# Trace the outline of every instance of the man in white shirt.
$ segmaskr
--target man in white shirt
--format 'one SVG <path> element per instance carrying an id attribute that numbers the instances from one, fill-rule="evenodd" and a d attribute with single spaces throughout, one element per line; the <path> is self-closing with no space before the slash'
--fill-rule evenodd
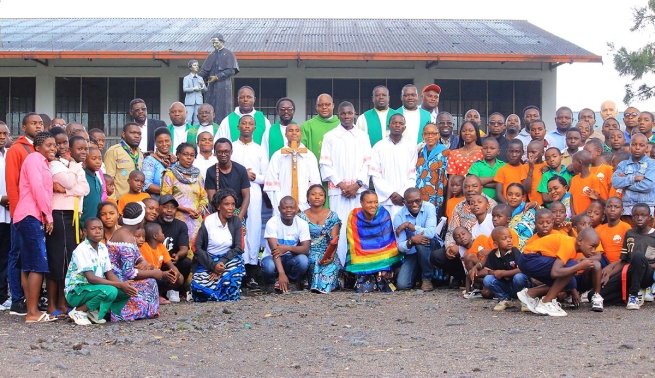
<path id="1" fill-rule="evenodd" d="M 4 122 L 0 121 L 0 311 L 7 310 L 11 307 L 11 301 L 8 295 L 8 263 L 9 251 L 11 246 L 10 231 L 10 216 L 8 208 L 9 203 L 7 194 L 5 176 L 5 167 L 6 163 L 5 159 L 6 151 L 5 147 L 9 136 L 9 130 L 7 126 Z"/>
<path id="2" fill-rule="evenodd" d="M 204 179 L 208 168 L 215 165 L 218 161 L 216 157 L 213 152 L 213 135 L 209 132 L 205 131 L 199 133 L 197 137 L 198 154 L 192 165 L 199 169 Z"/>
<path id="3" fill-rule="evenodd" d="M 416 186 L 416 172 L 417 150 L 416 144 L 404 138 L 405 124 L 404 116 L 395 113 L 391 118 L 388 127 L 390 131 L 389 136 L 377 143 L 372 150 L 369 172 L 381 205 L 385 207 L 390 214 L 392 219 L 404 207 L 404 192 L 409 188 Z"/>
<path id="4" fill-rule="evenodd" d="M 227 138 L 233 142 L 237 140 L 239 136 L 238 126 L 239 120 L 243 115 L 249 115 L 253 117 L 255 121 L 255 129 L 252 136 L 255 143 L 262 145 L 263 134 L 270 128 L 270 122 L 261 111 L 256 110 L 254 106 L 256 99 L 254 90 L 248 86 L 244 86 L 239 89 L 237 96 L 238 105 L 233 112 L 221 121 L 218 132 L 215 136 L 215 141 L 220 138 Z"/>
<path id="5" fill-rule="evenodd" d="M 351 211 L 355 208 L 360 207 L 359 194 L 368 188 L 371 148 L 368 135 L 354 127 L 355 111 L 354 106 L 349 102 L 342 102 L 338 109 L 338 116 L 341 124 L 324 135 L 319 162 L 321 175 L 324 181 L 328 182 L 329 207 L 337 214 L 342 221 L 346 221 Z M 337 253 L 343 265 L 345 265 L 347 248 L 346 227 L 341 228 Z"/>
<path id="6" fill-rule="evenodd" d="M 413 141 L 417 144 L 422 141 L 422 131 L 425 124 L 432 122 L 432 118 L 431 113 L 418 106 L 418 94 L 416 86 L 409 84 L 404 86 L 402 90 L 401 99 L 403 106 L 394 111 L 401 114 L 405 117 L 406 125 L 406 129 L 404 135 L 409 141 Z"/>
<path id="7" fill-rule="evenodd" d="M 189 130 L 193 128 L 190 124 L 186 122 L 187 113 L 186 106 L 180 102 L 174 102 L 169 109 L 169 117 L 171 120 L 171 125 L 168 125 L 168 129 L 171 134 L 172 143 L 171 146 L 171 152 L 176 154 L 177 147 L 184 142 L 190 142 L 195 148 L 197 141 L 193 137 L 189 141 L 188 134 Z"/>
<path id="8" fill-rule="evenodd" d="M 139 98 L 135 98 L 130 103 L 130 110 L 129 112 L 134 122 L 138 124 L 141 129 L 142 137 L 139 146 L 142 152 L 149 151 L 154 151 L 154 146 L 155 140 L 154 133 L 157 128 L 162 127 L 166 127 L 166 123 L 160 120 L 148 118 L 147 107 L 143 99 Z"/>
<path id="9" fill-rule="evenodd" d="M 368 134 L 370 142 L 372 146 L 387 136 L 389 132 L 387 128 L 388 122 L 390 115 L 395 113 L 395 111 L 389 108 L 389 91 L 387 87 L 380 85 L 373 89 L 372 101 L 374 105 L 374 108 L 362 113 L 357 119 L 356 127 Z"/>

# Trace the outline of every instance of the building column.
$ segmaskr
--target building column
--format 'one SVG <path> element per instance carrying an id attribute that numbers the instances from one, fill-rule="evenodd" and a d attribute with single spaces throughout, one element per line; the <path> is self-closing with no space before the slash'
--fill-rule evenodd
<path id="1" fill-rule="evenodd" d="M 542 80 L 542 94 L 541 117 L 545 123 L 548 131 L 556 130 L 556 126 L 554 120 L 557 107 L 556 105 L 557 83 L 557 68 L 555 68 L 551 71 L 544 71 L 544 76 Z"/>
<path id="2" fill-rule="evenodd" d="M 38 65 L 36 66 L 35 87 L 35 111 L 38 113 L 44 113 L 55 119 L 55 77 L 50 72 L 49 67 L 45 67 Z"/>
<path id="3" fill-rule="evenodd" d="M 306 74 L 304 65 L 301 62 L 301 67 L 290 67 L 286 75 L 287 81 L 287 97 L 288 97 L 294 100 L 296 109 L 294 119 L 301 124 L 306 120 Z"/>
<path id="4" fill-rule="evenodd" d="M 168 115 L 171 104 L 175 102 L 179 101 L 179 76 L 177 67 L 172 63 L 169 68 L 162 64 L 162 66 L 159 70 L 161 74 L 160 77 L 160 119 L 168 124 L 172 123 Z"/>

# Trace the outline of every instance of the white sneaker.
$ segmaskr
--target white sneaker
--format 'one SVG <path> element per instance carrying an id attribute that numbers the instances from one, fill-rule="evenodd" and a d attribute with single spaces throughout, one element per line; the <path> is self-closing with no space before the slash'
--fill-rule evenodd
<path id="1" fill-rule="evenodd" d="M 504 300 L 500 300 L 494 308 L 493 310 L 496 311 L 503 311 L 508 308 L 514 307 L 514 304 L 512 300 L 510 299 L 502 299 Z"/>
<path id="2" fill-rule="evenodd" d="M 76 324 L 81 325 L 90 325 L 92 324 L 88 318 L 88 317 L 87 313 L 82 311 L 77 311 L 75 307 L 74 309 L 70 311 L 68 315 Z"/>
<path id="3" fill-rule="evenodd" d="M 517 295 L 518 299 L 528 308 L 530 312 L 532 312 L 536 314 L 540 314 L 542 313 L 536 311 L 536 308 L 539 300 L 531 297 L 527 294 L 528 290 L 529 289 L 525 288 L 523 290 L 518 292 Z"/>
<path id="4" fill-rule="evenodd" d="M 547 309 L 545 308 L 546 304 L 541 301 L 541 298 L 537 298 L 536 301 L 535 308 L 534 306 L 534 311 L 530 310 L 534 313 L 540 315 L 548 315 Z"/>
<path id="5" fill-rule="evenodd" d="M 645 289 L 645 293 L 643 298 L 645 302 L 653 302 L 655 299 L 654 294 L 654 290 L 655 284 L 654 284 L 649 287 Z"/>
<path id="6" fill-rule="evenodd" d="M 476 299 L 483 298 L 482 293 L 481 295 L 481 290 L 477 289 L 473 289 L 472 291 L 464 295 L 464 298 L 467 299 Z"/>
<path id="7" fill-rule="evenodd" d="M 11 307 L 12 301 L 10 296 L 5 302 L 0 305 L 0 307 L 4 307 L 5 309 L 9 309 Z"/>
<path id="8" fill-rule="evenodd" d="M 521 302 L 521 306 L 520 311 L 523 312 L 532 312 L 528 307 L 526 304 Z"/>
<path id="9" fill-rule="evenodd" d="M 98 316 L 99 314 L 97 310 L 95 311 L 88 311 L 87 314 L 88 319 L 93 323 L 98 324 L 102 324 L 106 323 L 106 320 L 103 318 L 99 318 Z"/>
<path id="10" fill-rule="evenodd" d="M 545 312 L 545 314 L 550 316 L 559 317 L 567 316 L 567 313 L 563 310 L 562 309 L 559 303 L 556 299 L 554 299 L 550 302 L 540 302 L 542 305 L 541 309 Z"/>
<path id="11" fill-rule="evenodd" d="M 603 312 L 603 303 L 604 301 L 602 297 L 599 293 L 594 293 L 594 294 L 591 299 L 592 307 L 592 311 L 597 312 Z"/>
<path id="12" fill-rule="evenodd" d="M 167 297 L 171 302 L 178 303 L 180 302 L 180 299 L 179 292 L 175 290 L 168 290 L 166 296 L 167 294 Z"/>
<path id="13" fill-rule="evenodd" d="M 645 302 L 644 295 L 644 291 L 645 290 L 641 289 L 638 291 L 637 298 L 637 302 L 639 306 L 639 307 L 643 306 L 644 302 Z"/>
<path id="14" fill-rule="evenodd" d="M 637 296 L 629 295 L 628 300 L 626 307 L 627 310 L 639 310 L 641 306 L 639 305 Z"/>
<path id="15" fill-rule="evenodd" d="M 581 303 L 588 303 L 589 301 L 589 296 L 590 290 L 587 291 L 581 294 Z"/>

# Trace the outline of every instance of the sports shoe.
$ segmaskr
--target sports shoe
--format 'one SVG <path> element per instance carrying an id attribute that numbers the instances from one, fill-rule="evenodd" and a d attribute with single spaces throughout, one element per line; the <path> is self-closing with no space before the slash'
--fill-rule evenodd
<path id="1" fill-rule="evenodd" d="M 589 290 L 581 294 L 581 303 L 586 303 L 590 302 L 590 298 L 591 290 Z"/>
<path id="2" fill-rule="evenodd" d="M 627 302 L 626 309 L 629 310 L 639 310 L 640 306 L 638 302 L 638 300 L 637 296 L 630 295 L 628 299 L 628 304 Z"/>
<path id="3" fill-rule="evenodd" d="M 520 301 L 527 307 L 529 311 L 534 313 L 537 314 L 542 314 L 541 312 L 537 312 L 536 308 L 538 304 L 538 299 L 533 298 L 528 295 L 528 290 L 529 289 L 525 288 L 521 291 L 517 292 L 517 296 Z"/>
<path id="4" fill-rule="evenodd" d="M 178 291 L 176 290 L 168 290 L 166 296 L 167 294 L 167 297 L 170 302 L 179 303 L 180 301 L 180 296 Z"/>
<path id="5" fill-rule="evenodd" d="M 643 298 L 645 302 L 653 302 L 655 299 L 653 291 L 655 284 L 645 289 L 645 292 Z"/>
<path id="6" fill-rule="evenodd" d="M 481 295 L 481 290 L 477 289 L 473 289 L 472 291 L 464 295 L 464 298 L 469 299 L 476 299 L 483 298 L 482 293 Z"/>
<path id="7" fill-rule="evenodd" d="M 560 317 L 567 316 L 567 314 L 561 307 L 559 303 L 555 298 L 550 302 L 544 302 L 540 301 L 540 306 L 539 310 L 543 311 L 543 313 L 549 316 Z"/>
<path id="8" fill-rule="evenodd" d="M 87 313 L 82 311 L 77 311 L 75 307 L 74 309 L 69 312 L 68 316 L 78 325 L 84 325 L 84 326 L 92 324 L 89 319 Z"/>
<path id="9" fill-rule="evenodd" d="M 503 311 L 508 308 L 514 307 L 514 304 L 512 300 L 510 299 L 501 299 L 493 309 L 495 311 Z"/>
<path id="10" fill-rule="evenodd" d="M 12 302 L 11 298 L 9 298 L 0 306 L 7 308 L 5 309 L 9 309 L 11 307 L 12 303 Z"/>
<path id="11" fill-rule="evenodd" d="M 254 277 L 250 277 L 245 283 L 245 287 L 251 290 L 257 290 L 260 288 L 258 283 L 255 279 Z"/>
<path id="12" fill-rule="evenodd" d="M 27 310 L 26 301 L 22 300 L 16 303 L 15 303 L 10 306 L 10 315 L 25 316 L 27 315 Z"/>
<path id="13" fill-rule="evenodd" d="M 434 287 L 431 280 L 422 280 L 421 286 L 421 290 L 425 292 L 433 291 L 434 289 Z"/>
<path id="14" fill-rule="evenodd" d="M 526 304 L 521 302 L 521 306 L 520 311 L 523 312 L 532 312 L 528 307 Z"/>
<path id="15" fill-rule="evenodd" d="M 106 320 L 103 318 L 99 318 L 98 316 L 99 314 L 97 310 L 95 311 L 88 311 L 87 314 L 88 319 L 93 323 L 98 324 L 102 324 L 106 323 Z"/>
<path id="16" fill-rule="evenodd" d="M 599 312 L 603 312 L 603 303 L 604 301 L 602 297 L 599 293 L 594 293 L 591 299 L 592 307 L 592 311 Z"/>

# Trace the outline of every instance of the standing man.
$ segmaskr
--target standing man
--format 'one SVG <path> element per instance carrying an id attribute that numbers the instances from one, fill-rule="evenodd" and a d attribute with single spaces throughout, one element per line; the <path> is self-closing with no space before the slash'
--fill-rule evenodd
<path id="1" fill-rule="evenodd" d="M 638 118 L 641 112 L 637 108 L 633 107 L 628 107 L 624 113 L 623 120 L 625 125 L 624 136 L 627 143 L 630 143 L 632 133 L 634 128 L 638 126 Z"/>
<path id="2" fill-rule="evenodd" d="M 334 106 L 332 97 L 328 94 L 322 94 L 318 96 L 316 105 L 317 115 L 303 123 L 301 129 L 302 138 L 301 143 L 307 147 L 314 154 L 318 161 L 320 158 L 322 144 L 325 134 L 337 127 L 340 123 L 339 118 L 333 115 Z"/>
<path id="3" fill-rule="evenodd" d="M 372 101 L 375 107 L 365 112 L 358 117 L 356 126 L 361 130 L 368 134 L 370 142 L 372 146 L 387 136 L 389 132 L 387 126 L 391 115 L 395 113 L 392 109 L 389 108 L 389 100 L 390 100 L 388 88 L 380 85 L 373 89 Z"/>
<path id="4" fill-rule="evenodd" d="M 214 116 L 214 110 L 212 106 L 204 102 L 198 109 L 198 124 L 196 124 L 187 131 L 187 141 L 192 139 L 197 141 L 198 137 L 201 133 L 206 132 L 210 134 L 212 138 L 212 153 L 213 151 L 213 141 L 218 132 L 219 126 L 217 123 L 213 122 Z"/>
<path id="5" fill-rule="evenodd" d="M 25 115 L 22 121 L 22 129 L 23 135 L 15 141 L 6 153 L 5 162 L 5 181 L 7 196 L 7 200 L 3 199 L 3 206 L 9 206 L 10 216 L 13 220 L 15 210 L 19 199 L 19 185 L 20 171 L 25 158 L 31 153 L 35 151 L 33 144 L 34 139 L 37 133 L 43 131 L 43 122 L 40 116 L 36 113 L 32 112 Z M 15 228 L 12 221 L 10 234 L 11 242 L 11 248 L 9 252 L 8 267 L 8 280 L 12 303 L 10 307 L 10 314 L 24 316 L 28 313 L 22 286 L 23 280 L 19 266 L 19 260 L 21 244 L 21 240 L 19 232 Z"/>
<path id="6" fill-rule="evenodd" d="M 191 143 L 195 148 L 197 145 L 196 135 L 197 137 L 197 131 L 190 133 L 188 132 L 192 129 L 198 129 L 187 122 L 187 109 L 185 105 L 180 102 L 174 102 L 169 109 L 169 117 L 172 123 L 167 126 L 171 136 L 172 141 L 170 151 L 171 153 L 175 154 L 177 148 L 181 143 L 186 142 Z"/>
<path id="7" fill-rule="evenodd" d="M 274 124 L 267 130 L 266 130 L 262 139 L 262 146 L 269 160 L 275 152 L 287 145 L 286 132 L 287 126 L 292 123 L 296 123 L 293 119 L 295 112 L 295 104 L 293 100 L 283 96 L 276 104 L 276 108 L 279 119 L 279 121 Z"/>
<path id="8" fill-rule="evenodd" d="M 499 145 L 500 151 L 500 154 L 496 157 L 504 162 L 507 162 L 507 151 L 509 140 L 504 136 L 506 128 L 504 116 L 500 113 L 496 112 L 491 114 L 488 118 L 488 136 L 483 139 L 491 138 L 495 138 Z"/>
<path id="9" fill-rule="evenodd" d="M 117 201 L 125 194 L 129 192 L 128 178 L 131 172 L 135 170 L 141 170 L 143 159 L 143 155 L 139 146 L 142 139 L 141 127 L 136 122 L 129 122 L 124 125 L 121 137 L 121 142 L 110 147 L 105 154 L 104 161 L 106 169 L 105 173 L 114 179 L 115 190 L 112 198 Z"/>
<path id="10" fill-rule="evenodd" d="M 603 121 L 610 117 L 615 118 L 618 116 L 618 109 L 616 105 L 613 101 L 606 101 L 601 104 L 601 107 L 600 114 Z"/>
<path id="11" fill-rule="evenodd" d="M 532 139 L 530 132 L 530 126 L 529 128 L 530 123 L 534 120 L 540 119 L 540 112 L 539 108 L 533 105 L 529 105 L 523 109 L 523 121 L 524 127 L 519 133 L 517 137 L 519 139 L 522 141 L 524 146 L 528 145 Z"/>
<path id="12" fill-rule="evenodd" d="M 263 113 L 254 109 L 256 99 L 254 90 L 248 86 L 244 86 L 239 89 L 237 97 L 239 106 L 231 113 L 221 121 L 218 133 L 215 137 L 215 141 L 219 138 L 226 138 L 234 142 L 239 138 L 239 131 L 238 127 L 240 118 L 245 115 L 251 115 L 255 122 L 255 128 L 253 132 L 253 141 L 261 146 L 263 136 L 266 130 L 270 129 L 270 123 Z"/>
<path id="13" fill-rule="evenodd" d="M 183 78 L 183 90 L 186 94 L 185 99 L 185 104 L 187 111 L 187 115 L 186 122 L 189 124 L 196 125 L 199 123 L 198 116 L 199 107 L 203 104 L 203 95 L 207 90 L 202 77 L 198 76 L 199 68 L 198 60 L 191 60 L 187 63 L 190 70 L 190 74 Z"/>
<path id="14" fill-rule="evenodd" d="M 209 54 L 207 58 L 204 62 L 198 74 L 202 77 L 207 84 L 207 91 L 206 102 L 213 106 L 215 113 L 214 122 L 221 122 L 229 113 L 232 108 L 232 76 L 236 75 L 239 71 L 238 63 L 233 53 L 229 50 L 224 48 L 225 40 L 220 33 L 210 39 L 214 48 L 213 52 Z"/>
<path id="15" fill-rule="evenodd" d="M 325 134 L 321 148 L 320 158 L 319 162 L 321 175 L 324 181 L 328 182 L 329 209 L 337 213 L 340 219 L 347 220 L 352 209 L 360 207 L 359 194 L 368 187 L 371 152 L 370 142 L 367 134 L 354 127 L 355 111 L 354 106 L 349 102 L 343 102 L 339 105 L 338 114 L 340 125 Z M 343 266 L 345 264 L 347 249 L 346 226 L 341 228 L 337 253 Z"/>
<path id="16" fill-rule="evenodd" d="M 142 98 L 135 98 L 130 103 L 130 114 L 134 122 L 140 127 L 142 136 L 139 147 L 142 151 L 154 151 L 154 141 L 155 143 L 154 131 L 160 127 L 166 127 L 166 123 L 160 120 L 156 120 L 148 117 L 147 108 L 146 104 Z"/>
<path id="17" fill-rule="evenodd" d="M 416 186 L 416 173 L 417 151 L 416 144 L 402 135 L 405 130 L 405 118 L 399 114 L 393 114 L 388 126 L 390 132 L 389 136 L 378 142 L 372 149 L 369 170 L 380 204 L 385 207 L 393 219 L 402 208 L 404 201 L 403 195 L 407 189 Z"/>
<path id="18" fill-rule="evenodd" d="M 431 113 L 418 106 L 418 94 L 416 86 L 409 84 L 402 87 L 401 100 L 403 105 L 395 112 L 404 115 L 406 122 L 406 130 L 404 134 L 407 139 L 416 143 L 417 144 L 421 142 L 422 138 L 423 128 L 426 124 L 431 122 Z"/>
<path id="19" fill-rule="evenodd" d="M 0 310 L 6 310 L 10 309 L 12 303 L 9 299 L 8 276 L 8 268 L 9 254 L 11 247 L 11 229 L 10 225 L 11 221 L 9 210 L 9 202 L 7 194 L 5 175 L 6 169 L 6 155 L 7 151 L 5 147 L 9 136 L 9 130 L 7 126 L 4 122 L 0 121 Z"/>
<path id="20" fill-rule="evenodd" d="M 458 148 L 459 137 L 453 134 L 454 122 L 451 113 L 445 111 L 440 113 L 437 117 L 436 125 L 437 125 L 439 133 L 439 137 L 438 144 L 442 144 L 448 149 L 453 150 Z"/>
<path id="21" fill-rule="evenodd" d="M 555 122 L 556 124 L 556 129 L 552 131 L 547 134 L 554 143 L 554 146 L 558 148 L 560 151 L 566 148 L 566 133 L 571 126 L 573 118 L 573 114 L 571 109 L 567 107 L 560 107 L 556 112 Z"/>
<path id="22" fill-rule="evenodd" d="M 250 184 L 249 192 L 250 196 L 249 210 L 246 222 L 246 228 L 248 231 L 245 237 L 243 260 L 244 259 L 246 274 L 242 282 L 250 289 L 257 289 L 259 286 L 255 278 L 255 271 L 258 264 L 259 251 L 261 246 L 262 212 L 262 187 L 268 166 L 268 157 L 262 147 L 253 141 L 252 135 L 255 128 L 255 123 L 254 118 L 248 115 L 244 115 L 240 120 L 239 125 L 239 139 L 233 143 L 233 149 L 232 160 L 246 168 Z"/>
<path id="23" fill-rule="evenodd" d="M 421 108 L 429 112 L 431 116 L 431 122 L 435 124 L 437 116 L 439 112 L 438 106 L 441 89 L 438 85 L 434 84 L 429 85 L 424 87 L 422 91 L 422 97 Z"/>

